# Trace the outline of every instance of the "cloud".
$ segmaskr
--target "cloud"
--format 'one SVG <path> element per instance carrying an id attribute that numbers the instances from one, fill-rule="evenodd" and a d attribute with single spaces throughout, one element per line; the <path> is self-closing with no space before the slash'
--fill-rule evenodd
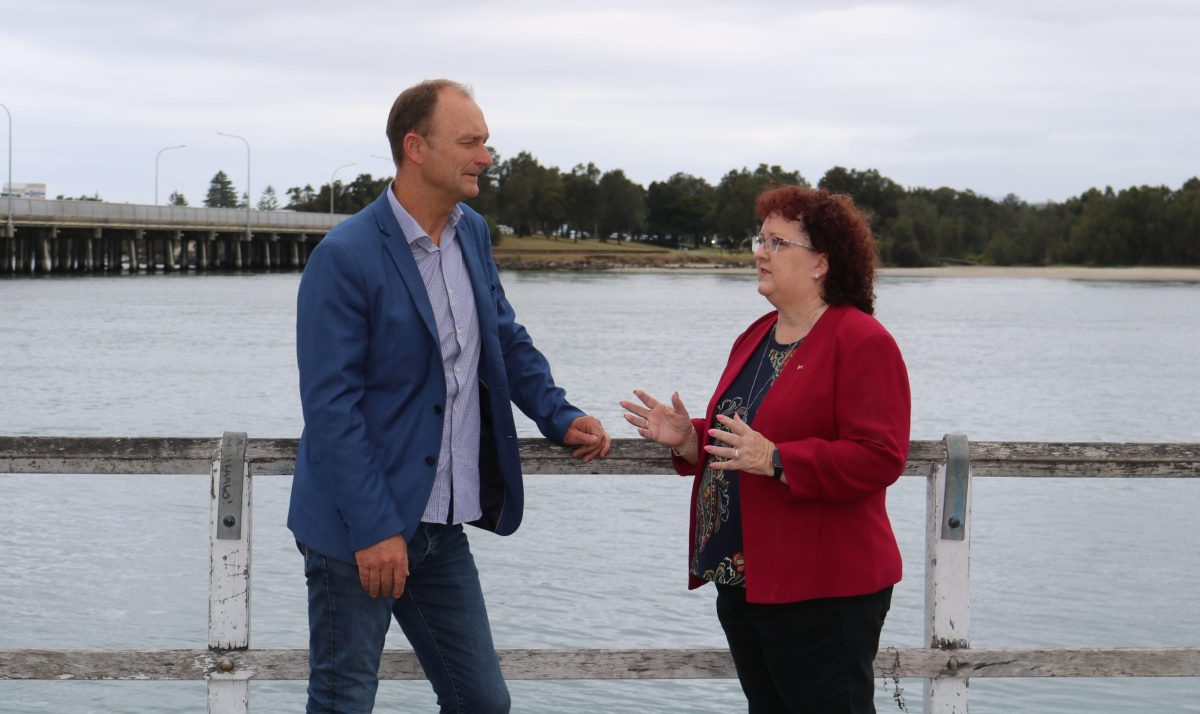
<path id="1" fill-rule="evenodd" d="M 1199 8 L 1192 2 L 948 2 L 668 2 L 555 3 L 531 0 L 502 4 L 475 0 L 415 12 L 398 3 L 212 2 L 201 5 L 120 1 L 98 4 L 44 0 L 7 11 L 0 39 L 16 62 L 0 98 L 14 113 L 15 180 L 45 180 L 52 194 L 99 191 L 107 200 L 146 201 L 158 148 L 184 142 L 190 147 L 162 158 L 163 174 L 196 203 L 218 168 L 238 181 L 245 150 L 216 131 L 245 135 L 253 147 L 254 189 L 324 183 L 334 168 L 349 162 L 378 176 L 389 170 L 382 128 L 391 100 L 405 85 L 444 75 L 473 85 L 502 156 L 525 150 L 565 171 L 580 161 L 620 169 L 644 185 L 682 170 L 715 181 L 731 169 L 768 163 L 802 171 L 813 182 L 833 165 L 877 169 L 905 185 L 950 185 L 996 195 L 1015 192 L 1031 200 L 1063 199 L 1093 186 L 1181 182 L 1197 170 L 1193 122 L 1200 104 Z"/>

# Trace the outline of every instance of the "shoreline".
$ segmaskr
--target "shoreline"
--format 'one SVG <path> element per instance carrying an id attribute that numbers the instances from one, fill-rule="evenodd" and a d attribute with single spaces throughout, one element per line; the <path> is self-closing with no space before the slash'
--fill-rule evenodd
<path id="1" fill-rule="evenodd" d="M 1060 266 L 1037 267 L 1029 266 L 941 266 L 937 267 L 913 268 L 886 267 L 878 269 L 878 275 L 885 277 L 924 277 L 985 278 L 998 277 L 1021 278 L 1064 279 L 1090 281 L 1168 282 L 1200 283 L 1200 268 L 1184 267 L 1106 267 Z"/>
<path id="2" fill-rule="evenodd" d="M 1079 280 L 1083 281 L 1200 283 L 1200 267 L 1160 267 L 1012 266 L 939 266 L 915 268 L 882 267 L 877 270 L 877 276 L 887 278 L 1017 278 Z M 753 266 L 724 264 L 700 261 L 652 264 L 606 260 L 560 261 L 508 261 L 497 259 L 497 267 L 501 270 L 565 272 L 642 273 L 743 274 L 750 276 L 754 274 Z"/>

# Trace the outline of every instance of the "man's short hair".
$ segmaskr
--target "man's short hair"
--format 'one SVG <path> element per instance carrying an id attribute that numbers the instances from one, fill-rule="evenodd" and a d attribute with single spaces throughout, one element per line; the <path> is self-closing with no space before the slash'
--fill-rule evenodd
<path id="1" fill-rule="evenodd" d="M 471 90 L 465 85 L 446 79 L 433 79 L 424 81 L 405 90 L 395 99 L 389 114 L 386 131 L 395 165 L 399 167 L 403 161 L 403 138 L 412 131 L 427 139 L 430 129 L 430 121 L 437 103 L 438 95 L 442 89 L 453 88 L 468 96 L 472 96 Z"/>

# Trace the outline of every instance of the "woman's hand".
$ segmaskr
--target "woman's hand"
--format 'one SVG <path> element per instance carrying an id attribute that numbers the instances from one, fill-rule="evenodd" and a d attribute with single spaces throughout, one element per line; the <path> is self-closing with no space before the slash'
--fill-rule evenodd
<path id="1" fill-rule="evenodd" d="M 631 401 L 623 400 L 618 404 L 628 412 L 624 416 L 627 422 L 636 428 L 640 436 L 655 443 L 674 449 L 684 458 L 694 464 L 699 457 L 694 429 L 687 411 L 678 393 L 673 393 L 670 406 L 663 404 L 648 394 L 640 390 L 634 390 L 634 394 L 643 403 L 639 405 Z"/>
<path id="2" fill-rule="evenodd" d="M 710 467 L 717 470 L 732 470 L 769 476 L 775 475 L 771 457 L 776 446 L 770 440 L 754 430 L 736 414 L 733 419 L 720 414 L 715 418 L 728 429 L 728 432 L 718 429 L 709 429 L 710 443 L 705 448 L 706 452 L 727 459 L 723 461 L 712 460 Z M 722 441 L 724 445 L 716 445 L 713 440 Z"/>

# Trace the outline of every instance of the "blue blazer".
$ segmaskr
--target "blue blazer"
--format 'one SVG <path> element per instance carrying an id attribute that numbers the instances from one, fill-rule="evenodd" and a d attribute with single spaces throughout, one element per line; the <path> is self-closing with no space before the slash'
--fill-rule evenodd
<path id="1" fill-rule="evenodd" d="M 300 392 L 305 425 L 298 451 L 287 524 L 298 541 L 330 557 L 354 563 L 354 552 L 400 533 L 410 541 L 425 510 L 435 476 L 441 441 L 446 388 L 433 310 L 409 246 L 384 193 L 365 209 L 336 226 L 313 250 L 300 281 L 297 306 L 297 352 Z M 473 524 L 506 536 L 517 529 L 523 514 L 523 490 L 512 402 L 534 421 L 544 436 L 560 443 L 571 422 L 584 413 L 567 402 L 563 390 L 555 386 L 546 360 L 517 321 L 502 288 L 493 259 L 486 221 L 472 209 L 462 204 L 463 215 L 456 228 L 474 294 L 481 336 L 479 373 L 481 402 L 480 479 L 483 517 Z"/>

